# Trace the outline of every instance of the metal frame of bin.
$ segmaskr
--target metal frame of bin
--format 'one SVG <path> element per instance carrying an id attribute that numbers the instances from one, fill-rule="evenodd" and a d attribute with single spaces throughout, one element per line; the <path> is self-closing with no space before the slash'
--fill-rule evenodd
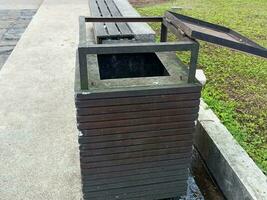
<path id="1" fill-rule="evenodd" d="M 162 23 L 161 36 L 161 43 L 134 43 L 112 44 L 88 44 L 86 41 L 86 29 L 85 22 L 158 22 L 163 22 L 164 18 L 162 17 L 122 17 L 108 18 L 84 17 L 80 17 L 80 36 L 78 52 L 79 59 L 80 73 L 80 81 L 82 90 L 88 90 L 88 75 L 87 70 L 86 55 L 91 54 L 100 54 L 123 53 L 147 53 L 160 52 L 183 51 L 190 51 L 191 53 L 189 68 L 188 82 L 193 83 L 195 79 L 195 75 L 198 56 L 199 48 L 198 42 L 193 39 L 187 38 L 186 37 L 186 41 L 170 42 L 166 42 L 167 38 L 167 28 L 163 23 Z M 171 31 L 172 30 L 171 26 L 168 27 Z"/>

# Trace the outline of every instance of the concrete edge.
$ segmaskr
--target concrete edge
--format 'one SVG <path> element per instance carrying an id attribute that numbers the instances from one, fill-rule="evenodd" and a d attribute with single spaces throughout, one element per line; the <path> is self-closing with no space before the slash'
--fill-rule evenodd
<path id="1" fill-rule="evenodd" d="M 227 199 L 232 200 L 240 199 L 267 200 L 267 178 L 248 155 L 245 151 L 236 141 L 230 133 L 213 112 L 203 101 L 201 101 L 199 114 L 199 118 L 196 131 L 194 138 L 194 145 L 198 150 L 217 184 Z"/>

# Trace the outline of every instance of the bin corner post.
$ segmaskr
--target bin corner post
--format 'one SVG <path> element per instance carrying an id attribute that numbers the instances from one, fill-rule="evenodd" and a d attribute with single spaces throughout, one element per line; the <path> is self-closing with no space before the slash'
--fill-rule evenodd
<path id="1" fill-rule="evenodd" d="M 88 82 L 87 65 L 86 52 L 84 48 L 80 47 L 78 49 L 79 64 L 80 78 L 80 84 L 81 90 L 87 90 L 88 88 Z"/>
<path id="2" fill-rule="evenodd" d="M 161 24 L 161 30 L 160 41 L 163 42 L 167 42 L 168 32 L 168 30 L 166 26 L 162 23 Z"/>
<path id="3" fill-rule="evenodd" d="M 196 70 L 198 58 L 199 50 L 199 44 L 198 42 L 194 42 L 194 43 L 191 50 L 191 56 L 190 60 L 189 69 L 188 81 L 189 83 L 193 83 L 195 80 Z"/>
<path id="4" fill-rule="evenodd" d="M 87 67 L 86 50 L 86 33 L 85 18 L 84 16 L 80 16 L 79 19 L 79 39 L 78 56 L 79 62 L 80 80 L 80 84 L 81 90 L 87 90 L 88 88 L 88 80 Z"/>

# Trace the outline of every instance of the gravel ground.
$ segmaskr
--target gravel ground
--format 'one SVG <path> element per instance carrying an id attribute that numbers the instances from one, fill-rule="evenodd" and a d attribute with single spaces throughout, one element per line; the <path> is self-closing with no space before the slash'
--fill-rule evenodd
<path id="1" fill-rule="evenodd" d="M 36 10 L 28 9 L 24 9 L 22 10 L 0 10 L 0 70 L 3 65 L 14 48 L 18 41 L 30 22 L 33 16 L 36 12 Z"/>

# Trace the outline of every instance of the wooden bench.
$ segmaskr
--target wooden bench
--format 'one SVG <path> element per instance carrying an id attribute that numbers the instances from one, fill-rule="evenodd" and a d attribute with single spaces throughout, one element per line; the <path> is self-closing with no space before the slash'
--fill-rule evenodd
<path id="1" fill-rule="evenodd" d="M 111 40 L 116 40 L 117 43 L 118 41 L 119 40 L 133 40 L 134 38 L 134 34 L 133 32 L 127 23 L 119 22 L 121 23 L 100 23 L 96 22 L 98 23 L 94 23 L 94 29 L 95 39 L 97 43 L 108 43 L 113 41 Z M 116 4 L 115 4 L 113 0 L 92 0 L 90 1 L 89 1 L 91 13 L 93 17 L 121 17 L 122 15 Z"/>

